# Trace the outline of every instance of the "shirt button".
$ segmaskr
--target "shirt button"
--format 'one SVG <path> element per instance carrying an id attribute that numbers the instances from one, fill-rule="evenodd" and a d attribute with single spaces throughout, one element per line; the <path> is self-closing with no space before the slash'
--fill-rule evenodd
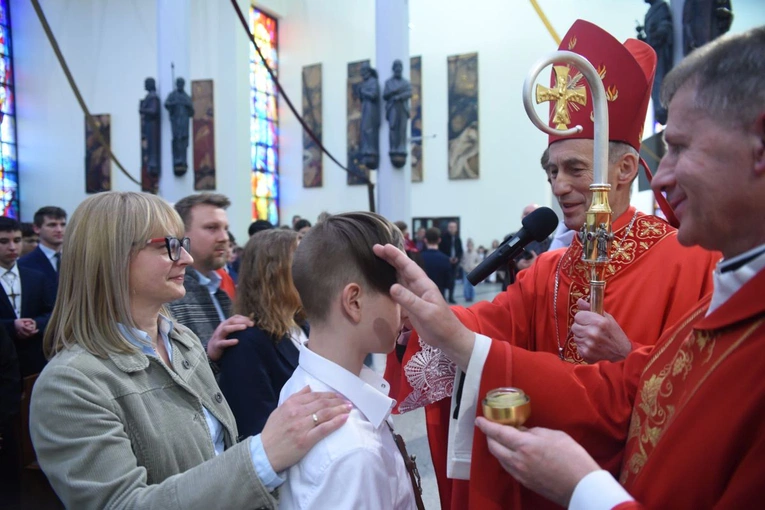
<path id="1" fill-rule="evenodd" d="M 221 403 L 223 401 L 223 397 L 221 393 L 219 392 L 217 392 L 214 396 L 214 398 L 217 403 Z"/>
<path id="2" fill-rule="evenodd" d="M 184 369 L 188 369 L 190 368 L 190 364 L 188 360 L 184 359 L 182 363 L 182 365 Z"/>

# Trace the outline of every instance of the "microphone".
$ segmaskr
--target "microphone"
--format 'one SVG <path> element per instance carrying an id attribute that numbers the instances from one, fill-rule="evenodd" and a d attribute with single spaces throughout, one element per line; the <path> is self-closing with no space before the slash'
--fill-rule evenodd
<path id="1" fill-rule="evenodd" d="M 518 256 L 531 241 L 541 242 L 549 236 L 556 228 L 558 224 L 558 218 L 554 211 L 547 207 L 541 207 L 528 214 L 522 221 L 522 228 L 514 235 L 505 241 L 480 264 L 468 274 L 467 279 L 472 285 L 476 285 L 485 279 L 498 268 Z"/>

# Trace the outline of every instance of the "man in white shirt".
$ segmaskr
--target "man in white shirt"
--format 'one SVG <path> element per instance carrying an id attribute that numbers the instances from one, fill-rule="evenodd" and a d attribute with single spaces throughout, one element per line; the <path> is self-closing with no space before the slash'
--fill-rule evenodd
<path id="1" fill-rule="evenodd" d="M 394 244 L 403 254 L 403 240 L 399 230 L 384 218 L 373 213 L 346 213 L 332 216 L 313 227 L 300 243 L 293 260 L 293 278 L 311 327 L 308 344 L 301 348 L 298 368 L 281 391 L 280 404 L 307 385 L 314 391 L 336 391 L 349 400 L 354 406 L 345 425 L 318 443 L 299 463 L 288 470 L 280 499 L 280 509 L 330 508 L 335 509 L 417 509 L 412 480 L 394 439 L 390 412 L 396 402 L 388 396 L 389 384 L 363 364 L 369 353 L 387 353 L 392 350 L 403 319 L 400 306 L 391 299 L 387 291 L 396 280 L 396 270 L 374 255 L 371 247 L 376 243 Z M 312 418 L 317 425 L 324 420 L 317 412 Z"/>
<path id="2" fill-rule="evenodd" d="M 761 506 L 765 461 L 765 439 L 762 435 L 762 410 L 765 405 L 765 388 L 760 383 L 765 365 L 761 353 L 765 335 L 765 222 L 765 92 L 760 83 L 765 71 L 765 26 L 741 34 L 723 37 L 688 56 L 665 79 L 661 98 L 669 107 L 669 119 L 664 135 L 668 149 L 652 185 L 655 191 L 664 191 L 680 222 L 677 239 L 685 246 L 698 245 L 725 255 L 714 274 L 714 291 L 651 348 L 634 350 L 623 362 L 580 366 L 567 365 L 541 353 L 531 353 L 468 331 L 452 314 L 417 267 L 391 247 L 375 247 L 375 252 L 397 266 L 403 286 L 393 286 L 391 296 L 404 306 L 423 339 L 442 350 L 466 372 L 466 378 L 479 377 L 484 391 L 496 384 L 518 386 L 532 396 L 532 417 L 538 426 L 526 431 L 499 425 L 480 417 L 475 422 L 488 440 L 476 436 L 474 454 L 491 453 L 515 479 L 558 504 L 578 509 L 697 508 L 755 508 Z M 484 497 L 482 509 L 496 509 L 510 503 L 495 496 L 503 490 L 489 472 L 493 487 L 471 477 L 471 497 L 474 490 Z M 621 485 L 592 458 L 610 447 L 620 449 L 624 458 L 619 477 Z M 496 471 L 488 454 L 481 457 L 483 472 Z M 564 428 L 565 433 L 540 427 Z M 578 435 L 581 447 L 568 434 Z"/>

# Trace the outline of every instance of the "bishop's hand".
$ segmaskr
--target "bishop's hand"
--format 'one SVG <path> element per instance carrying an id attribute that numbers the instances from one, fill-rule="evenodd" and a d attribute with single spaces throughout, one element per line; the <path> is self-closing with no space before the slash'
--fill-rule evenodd
<path id="1" fill-rule="evenodd" d="M 470 359 L 475 341 L 475 334 L 466 328 L 453 314 L 435 283 L 429 278 L 423 270 L 402 251 L 392 245 L 375 245 L 373 249 L 375 254 L 396 268 L 399 282 L 391 287 L 390 292 L 392 299 L 401 305 L 407 313 L 410 321 L 423 341 L 442 350 L 445 355 L 465 372 Z"/>
<path id="2" fill-rule="evenodd" d="M 574 323 L 570 329 L 579 354 L 588 363 L 593 363 L 604 360 L 614 362 L 622 360 L 633 350 L 633 346 L 624 332 L 612 316 L 606 313 L 602 315 L 590 312 L 590 303 L 580 298 L 577 303 L 579 311 L 574 318 Z"/>

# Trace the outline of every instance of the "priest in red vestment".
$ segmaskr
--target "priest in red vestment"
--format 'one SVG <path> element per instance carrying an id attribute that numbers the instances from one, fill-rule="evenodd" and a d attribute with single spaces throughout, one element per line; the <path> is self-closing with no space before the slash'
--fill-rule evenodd
<path id="1" fill-rule="evenodd" d="M 467 309 L 454 307 L 455 314 L 472 331 L 530 350 L 554 353 L 565 362 L 577 364 L 605 359 L 617 361 L 642 344 L 651 344 L 711 290 L 711 272 L 720 255 L 696 248 L 686 248 L 677 243 L 677 230 L 662 219 L 637 212 L 630 204 L 630 187 L 638 171 L 640 141 L 656 64 L 656 56 L 650 46 L 633 39 L 622 44 L 597 26 L 581 20 L 576 22 L 563 39 L 560 48 L 584 55 L 597 69 L 607 90 L 609 113 L 609 199 L 613 214 L 613 247 L 604 300 L 605 318 L 586 312 L 589 282 L 587 265 L 582 261 L 582 244 L 576 236 L 570 247 L 541 254 L 532 267 L 520 273 L 517 282 L 490 302 L 479 303 Z M 394 354 L 389 356 L 385 376 L 392 386 L 391 396 L 399 402 L 398 413 L 425 406 L 429 441 L 443 509 L 460 510 L 466 506 L 467 484 L 459 482 L 469 478 L 474 416 L 477 401 L 463 398 L 458 409 L 449 399 L 460 380 L 453 363 L 438 350 L 425 343 L 413 331 L 401 360 Z M 568 65 L 554 68 L 552 86 L 564 85 L 567 96 L 582 96 L 586 100 L 567 103 L 565 99 L 551 102 L 551 120 L 558 102 L 563 101 L 568 117 L 565 127 L 584 126 L 581 133 L 568 138 L 550 137 L 545 169 L 553 192 L 561 207 L 567 228 L 580 230 L 593 194 L 588 190 L 593 178 L 593 139 L 592 102 L 587 83 L 576 69 Z M 476 395 L 478 387 L 465 389 Z M 537 508 L 545 502 L 538 502 L 528 508 Z M 612 458 L 615 468 L 619 458 Z"/>
<path id="2" fill-rule="evenodd" d="M 665 137 L 669 148 L 653 184 L 654 191 L 665 191 L 680 220 L 679 242 L 721 252 L 725 256 L 714 271 L 714 290 L 650 347 L 637 348 L 621 362 L 590 365 L 561 364 L 555 355 L 530 352 L 502 339 L 473 333 L 454 318 L 435 288 L 416 266 L 392 247 L 375 247 L 376 252 L 398 268 L 402 285 L 392 287 L 391 296 L 404 307 L 417 330 L 466 372 L 466 379 L 480 379 L 479 398 L 495 387 L 514 386 L 524 389 L 531 399 L 530 429 L 516 429 L 477 419 L 480 430 L 474 437 L 468 508 L 491 510 L 526 505 L 530 501 L 507 474 L 560 505 L 592 509 L 670 508 L 674 509 L 761 508 L 765 474 L 765 322 L 765 170 L 765 91 L 760 82 L 765 73 L 765 26 L 722 38 L 691 54 L 665 78 L 662 94 L 670 108 Z M 616 468 L 604 464 L 619 458 Z"/>

